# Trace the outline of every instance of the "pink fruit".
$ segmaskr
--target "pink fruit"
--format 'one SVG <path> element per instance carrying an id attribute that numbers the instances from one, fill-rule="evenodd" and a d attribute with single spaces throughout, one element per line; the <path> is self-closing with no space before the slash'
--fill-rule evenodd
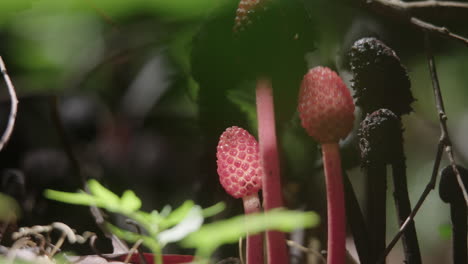
<path id="1" fill-rule="evenodd" d="M 300 114 L 301 122 L 306 131 L 321 144 L 323 157 L 323 162 L 327 189 L 328 253 L 327 264 L 341 264 L 345 263 L 345 247 L 346 225 L 341 163 L 338 143 L 340 139 L 346 137 L 348 133 L 352 130 L 354 119 L 354 106 L 352 98 L 349 91 L 340 77 L 333 71 L 325 67 L 315 67 L 305 75 L 301 85 L 298 110 Z"/>
<path id="2" fill-rule="evenodd" d="M 246 214 L 261 212 L 261 206 L 258 193 L 262 186 L 263 168 L 259 155 L 259 148 L 257 142 L 254 137 L 245 130 L 236 126 L 228 128 L 221 136 L 217 148 L 217 160 L 218 172 L 221 184 L 230 195 L 236 198 L 242 198 L 244 206 L 244 210 Z M 248 233 L 247 240 L 247 264 L 251 264 L 264 263 L 263 250 L 263 234 L 258 234 L 252 235 Z"/>
<path id="3" fill-rule="evenodd" d="M 336 142 L 345 137 L 352 130 L 354 119 L 354 106 L 352 98 L 349 91 L 343 81 L 335 72 L 328 68 L 319 66 L 312 69 L 305 75 L 301 84 L 298 106 L 302 126 L 305 128 L 309 135 L 321 143 Z"/>
<path id="4" fill-rule="evenodd" d="M 236 126 L 228 128 L 221 136 L 217 148 L 217 170 L 221 184 L 230 195 L 236 198 L 244 197 L 258 192 L 262 186 L 263 171 L 259 154 L 259 149 L 258 144 L 255 138 L 245 130 Z"/>

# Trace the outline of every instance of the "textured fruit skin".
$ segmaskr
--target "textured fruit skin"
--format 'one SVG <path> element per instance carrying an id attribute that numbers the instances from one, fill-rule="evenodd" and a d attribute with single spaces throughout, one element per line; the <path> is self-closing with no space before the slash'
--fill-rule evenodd
<path id="1" fill-rule="evenodd" d="M 263 2 L 265 2 L 265 0 L 241 0 L 236 11 L 235 23 L 233 28 L 234 32 L 240 31 L 244 29 L 245 26 L 251 24 L 252 22 L 252 17 L 251 16 L 255 13 L 258 8 L 262 6 Z"/>
<path id="2" fill-rule="evenodd" d="M 228 193 L 235 198 L 239 198 L 256 193 L 261 189 L 262 185 L 263 170 L 261 164 L 258 144 L 255 138 L 245 130 L 237 126 L 233 126 L 226 129 L 221 136 L 217 148 L 217 170 L 221 184 Z"/>
<path id="3" fill-rule="evenodd" d="M 415 101 L 411 91 L 411 83 L 406 69 L 401 62 L 395 51 L 376 38 L 363 38 L 354 43 L 349 53 L 351 69 L 353 73 L 352 87 L 355 91 L 356 105 L 362 108 L 364 114 L 371 113 L 379 109 L 384 108 L 389 109 L 398 116 L 412 112 L 411 104 Z"/>
<path id="4" fill-rule="evenodd" d="M 380 166 L 383 164 L 390 164 L 395 162 L 399 162 L 404 155 L 403 146 L 403 135 L 402 137 L 403 130 L 400 119 L 391 111 L 387 109 L 380 109 L 368 115 L 361 123 L 358 133 L 359 141 L 359 145 L 361 152 L 361 167 Z"/>
<path id="5" fill-rule="evenodd" d="M 310 70 L 304 77 L 300 88 L 298 108 L 302 126 L 306 129 L 307 133 L 320 143 L 328 143 L 337 142 L 348 135 L 353 126 L 354 118 L 354 108 L 353 100 L 349 91 L 340 77 L 333 71 L 326 67 L 319 66 Z"/>

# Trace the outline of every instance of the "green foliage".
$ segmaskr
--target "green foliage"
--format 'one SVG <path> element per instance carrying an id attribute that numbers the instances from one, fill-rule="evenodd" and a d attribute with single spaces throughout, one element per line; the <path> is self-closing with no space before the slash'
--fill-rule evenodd
<path id="1" fill-rule="evenodd" d="M 260 214 L 255 214 L 244 216 L 238 216 L 225 220 L 203 225 L 204 218 L 220 213 L 225 207 L 223 203 L 219 203 L 211 207 L 203 209 L 192 201 L 187 201 L 173 211 L 169 205 L 165 207 L 159 212 L 155 210 L 148 213 L 140 210 L 142 201 L 130 190 L 125 191 L 120 197 L 100 184 L 95 180 L 88 181 L 89 193 L 82 192 L 72 193 L 50 190 L 45 190 L 45 196 L 50 199 L 72 204 L 99 207 L 114 213 L 121 214 L 133 220 L 139 225 L 145 229 L 146 233 L 142 234 L 122 229 L 109 223 L 106 224 L 109 230 L 119 237 L 133 243 L 141 240 L 144 245 L 152 250 L 154 254 L 160 256 L 162 249 L 166 244 L 181 241 L 183 246 L 190 248 L 196 248 L 198 255 L 208 258 L 218 246 L 228 243 L 235 243 L 240 238 L 267 230 L 277 230 L 288 232 L 298 228 L 313 227 L 319 223 L 319 218 L 314 212 L 301 212 L 279 209 Z"/>
<path id="2" fill-rule="evenodd" d="M 121 214 L 133 220 L 146 230 L 147 234 L 140 234 L 133 232 L 124 230 L 109 223 L 107 225 L 110 230 L 118 236 L 130 242 L 135 242 L 142 239 L 144 245 L 151 249 L 155 254 L 160 255 L 162 248 L 168 243 L 177 241 L 199 228 L 203 222 L 203 210 L 198 206 L 194 205 L 193 201 L 187 201 L 179 207 L 172 211 L 170 207 L 165 207 L 160 214 L 156 209 L 149 213 L 139 210 L 141 207 L 141 200 L 130 190 L 125 191 L 121 197 L 106 188 L 95 180 L 88 181 L 89 194 L 82 191 L 75 193 L 62 192 L 53 190 L 46 190 L 45 196 L 50 199 L 72 204 L 100 207 L 114 213 Z M 224 207 L 216 204 L 217 212 L 213 212 L 213 208 L 210 208 L 210 214 L 219 213 Z"/>
<path id="3" fill-rule="evenodd" d="M 23 260 L 17 258 L 12 261 L 9 260 L 5 257 L 0 256 L 0 263 L 4 263 L 17 264 L 34 264 L 34 262 L 33 261 L 29 261 Z"/>
<path id="4" fill-rule="evenodd" d="M 207 0 L 157 0 L 153 1 L 137 0 L 130 1 L 122 0 L 107 0 L 93 1 L 71 0 L 67 1 L 55 0 L 5 0 L 0 2 L 0 17 L 7 18 L 6 15 L 11 15 L 18 12 L 31 10 L 44 12 L 49 11 L 55 12 L 66 11 L 94 12 L 99 10 L 109 16 L 116 17 L 128 16 L 136 12 L 145 12 L 159 16 L 167 20 L 175 21 L 199 19 L 211 11 L 222 9 L 227 1 Z"/>
<path id="5" fill-rule="evenodd" d="M 205 257 L 209 257 L 215 249 L 224 244 L 231 243 L 236 243 L 240 237 L 244 237 L 248 234 L 256 234 L 264 231 L 268 229 L 289 232 L 298 228 L 306 228 L 313 227 L 319 224 L 319 217 L 316 213 L 310 212 L 300 212 L 282 209 L 276 209 L 265 213 L 253 214 L 242 216 L 238 216 L 225 220 L 205 225 L 195 232 L 190 234 L 182 241 L 182 245 L 192 248 L 197 248 L 197 255 Z"/>
<path id="6" fill-rule="evenodd" d="M 452 236 L 452 226 L 449 224 L 442 224 L 444 225 L 440 225 L 438 229 L 439 233 L 439 236 L 444 239 L 450 239 Z"/>
<path id="7" fill-rule="evenodd" d="M 47 198 L 67 203 L 80 205 L 93 206 L 104 208 L 109 211 L 117 213 L 122 213 L 126 215 L 136 211 L 141 208 L 141 200 L 130 190 L 125 191 L 121 197 L 119 197 L 115 194 L 101 185 L 100 183 L 94 180 L 90 180 L 88 183 L 90 194 L 83 192 L 75 193 L 71 193 L 52 190 L 46 190 L 45 194 Z"/>
<path id="8" fill-rule="evenodd" d="M 5 221 L 10 221 L 19 217 L 20 215 L 20 209 L 18 205 L 15 200 L 11 197 L 7 195 L 0 193 L 0 221 L 7 220 Z"/>
<path id="9" fill-rule="evenodd" d="M 227 98 L 238 107 L 246 116 L 249 123 L 250 128 L 249 130 L 253 131 L 257 131 L 257 119 L 255 91 L 255 81 L 247 81 L 242 83 L 241 83 L 237 89 L 229 90 L 227 92 Z"/>

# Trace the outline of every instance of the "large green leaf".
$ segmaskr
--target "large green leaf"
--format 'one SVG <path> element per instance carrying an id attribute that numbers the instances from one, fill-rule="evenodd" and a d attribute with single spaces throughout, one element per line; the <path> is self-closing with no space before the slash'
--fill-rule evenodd
<path id="1" fill-rule="evenodd" d="M 205 225 L 198 231 L 191 234 L 181 241 L 183 246 L 197 249 L 197 254 L 204 257 L 209 257 L 216 248 L 224 244 L 238 242 L 239 238 L 245 237 L 248 234 L 255 234 L 267 230 L 276 230 L 285 232 L 289 232 L 299 228 L 315 227 L 319 222 L 319 216 L 313 212 L 303 212 L 280 209 L 276 209 L 265 213 L 252 214 L 239 216 Z"/>

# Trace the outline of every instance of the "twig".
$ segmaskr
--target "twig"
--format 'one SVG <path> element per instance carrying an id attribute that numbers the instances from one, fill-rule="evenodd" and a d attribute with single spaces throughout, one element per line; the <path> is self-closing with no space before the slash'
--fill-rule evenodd
<path id="1" fill-rule="evenodd" d="M 100 257 L 101 257 L 105 258 L 102 253 L 96 246 L 97 235 L 94 235 L 90 237 L 89 242 L 90 247 L 93 251 L 94 253 Z"/>
<path id="2" fill-rule="evenodd" d="M 322 254 L 316 250 L 309 248 L 305 247 L 302 245 L 296 242 L 291 240 L 287 240 L 287 245 L 291 247 L 297 248 L 303 252 L 305 253 L 312 254 L 316 256 L 320 259 L 322 263 L 326 263 L 326 260 Z"/>
<path id="3" fill-rule="evenodd" d="M 468 3 L 452 1 L 436 1 L 430 0 L 426 1 L 406 2 L 398 0 L 361 0 L 369 5 L 374 9 L 383 12 L 391 11 L 390 15 L 401 17 L 416 17 L 435 18 L 440 19 L 442 14 L 444 19 L 451 20 L 457 17 L 455 15 L 468 15 Z"/>
<path id="4" fill-rule="evenodd" d="M 1 151 L 10 138 L 14 127 L 15 121 L 16 120 L 18 100 L 16 94 L 15 89 L 8 74 L 3 60 L 1 56 L 0 57 L 0 70 L 3 77 L 7 86 L 9 95 L 10 95 L 10 99 L 11 103 L 9 116 L 7 126 L 1 138 L 0 139 L 0 151 Z"/>
<path id="5" fill-rule="evenodd" d="M 460 9 L 458 8 L 464 9 L 468 12 L 468 3 L 459 2 L 451 1 L 439 1 L 430 0 L 426 1 L 408 2 L 398 1 L 401 5 L 405 6 L 406 9 L 411 10 L 427 10 L 435 8 L 453 8 Z"/>
<path id="6" fill-rule="evenodd" d="M 49 255 L 52 257 L 56 254 L 63 244 L 65 240 L 67 237 L 67 233 L 63 232 L 59 239 L 57 241 Z"/>
<path id="7" fill-rule="evenodd" d="M 451 19 L 458 17 L 468 17 L 468 4 L 459 2 L 450 2 L 422 1 L 409 3 L 397 0 L 360 0 L 371 9 L 380 14 L 393 19 L 404 23 L 408 23 L 424 31 L 461 42 L 466 46 L 468 46 L 468 38 L 458 35 L 453 33 L 445 27 L 436 26 L 423 20 L 422 17 L 425 19 L 440 19 L 441 14 L 446 14 L 446 18 Z"/>
<path id="8" fill-rule="evenodd" d="M 437 111 L 438 109 L 441 134 L 437 148 L 436 155 L 433 167 L 432 175 L 430 180 L 412 211 L 406 220 L 401 226 L 398 232 L 387 247 L 382 258 L 378 263 L 384 263 L 385 258 L 389 253 L 400 238 L 410 222 L 412 221 L 427 197 L 432 190 L 434 190 L 436 185 L 438 172 L 444 150 L 446 152 L 459 184 L 464 197 L 468 204 L 468 198 L 466 190 L 463 185 L 453 157 L 452 147 L 450 139 L 448 135 L 448 131 L 446 123 L 447 119 L 445 112 L 444 104 L 441 93 L 435 65 L 428 34 L 427 31 L 425 35 L 426 48 L 431 76 L 433 84 L 433 88 Z"/>
<path id="9" fill-rule="evenodd" d="M 424 21 L 420 19 L 414 17 L 410 19 L 410 23 L 428 32 L 437 34 L 443 37 L 450 38 L 459 41 L 468 47 L 468 39 L 462 36 L 453 33 L 448 29 L 445 27 L 439 27 Z"/>
<path id="10" fill-rule="evenodd" d="M 440 140 L 437 149 L 435 161 L 433 167 L 432 175 L 430 180 L 419 199 L 414 208 L 406 220 L 401 226 L 398 232 L 392 240 L 388 245 L 381 260 L 380 259 L 379 263 L 384 263 L 385 258 L 393 248 L 400 238 L 408 225 L 412 221 L 422 205 L 429 194 L 436 186 L 437 177 L 440 164 L 443 152 L 444 143 Z"/>
<path id="11" fill-rule="evenodd" d="M 5 263 L 7 264 L 11 264 L 15 262 L 14 261 L 18 253 L 18 249 L 19 250 L 23 247 L 34 247 L 37 245 L 28 237 L 24 237 L 15 241 L 14 243 L 8 251 L 7 256 L 6 254 L 6 259 Z"/>
<path id="12" fill-rule="evenodd" d="M 130 249 L 124 261 L 125 264 L 129 263 L 129 262 L 131 258 L 135 252 L 141 252 L 138 249 L 143 242 L 143 239 L 139 239 L 139 240 L 135 242 L 134 246 Z"/>
<path id="13" fill-rule="evenodd" d="M 137 222 L 132 219 L 126 219 L 126 223 L 135 227 L 136 231 L 139 235 L 143 235 L 141 227 Z M 140 262 L 143 264 L 148 264 L 145 257 L 144 256 L 142 251 L 141 250 L 137 250 L 138 255 L 139 253 Z"/>
<path id="14" fill-rule="evenodd" d="M 451 165 L 456 176 L 459 186 L 461 189 L 467 205 L 468 207 L 468 194 L 463 183 L 459 172 L 456 166 L 454 159 L 452 148 L 452 144 L 449 135 L 447 127 L 447 115 L 446 115 L 443 101 L 438 78 L 436 69 L 435 62 L 429 37 L 426 32 L 425 39 L 426 49 L 428 61 L 436 103 L 436 107 L 439 114 L 439 118 L 441 133 L 442 138 L 441 139 L 444 144 L 446 153 L 449 159 Z"/>
<path id="15" fill-rule="evenodd" d="M 243 255 L 243 239 L 241 238 L 239 238 L 238 246 L 239 254 L 240 264 L 244 264 L 245 263 Z"/>

